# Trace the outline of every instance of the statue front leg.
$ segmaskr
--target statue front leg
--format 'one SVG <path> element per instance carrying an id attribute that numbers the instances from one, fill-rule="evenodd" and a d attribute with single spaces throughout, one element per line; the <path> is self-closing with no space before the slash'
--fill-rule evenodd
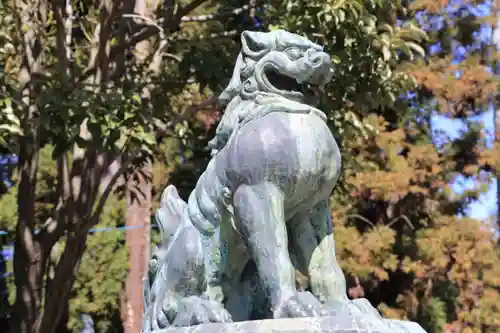
<path id="1" fill-rule="evenodd" d="M 289 256 L 286 225 L 284 218 L 284 196 L 277 186 L 271 183 L 263 183 L 255 185 L 242 185 L 235 191 L 233 200 L 237 224 L 237 227 L 247 243 L 251 256 L 256 265 L 259 278 L 268 294 L 274 318 L 284 318 L 322 316 L 328 313 L 319 301 L 311 294 L 307 292 L 300 292 L 296 291 L 294 268 Z"/>
<path id="2" fill-rule="evenodd" d="M 332 223 L 327 201 L 325 200 L 316 205 L 310 212 L 296 215 L 290 222 L 292 248 L 296 256 L 300 270 L 308 276 L 311 292 L 324 304 L 340 302 L 347 302 L 346 286 L 345 277 L 336 259 L 335 246 Z"/>
<path id="3" fill-rule="evenodd" d="M 364 298 L 349 300 L 346 293 L 346 284 L 345 277 L 338 263 L 335 253 L 335 244 L 333 232 L 333 227 L 327 201 L 325 200 L 316 205 L 309 213 L 297 215 L 289 222 L 292 248 L 297 259 L 298 268 L 308 276 L 311 293 L 316 297 L 333 312 L 346 311 L 351 315 L 355 313 L 364 318 L 371 315 L 372 324 L 376 322 L 388 332 L 396 332 L 385 326 L 387 322 L 382 319 L 378 310 L 371 305 L 369 301 Z"/>

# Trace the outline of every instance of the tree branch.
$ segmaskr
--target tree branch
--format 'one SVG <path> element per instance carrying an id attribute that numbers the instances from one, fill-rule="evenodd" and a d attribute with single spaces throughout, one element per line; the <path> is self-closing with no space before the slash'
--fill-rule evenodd
<path id="1" fill-rule="evenodd" d="M 166 57 L 181 63 L 182 58 L 176 55 L 163 52 L 166 47 L 167 43 L 164 29 L 159 25 L 152 19 L 146 16 L 138 14 L 124 14 L 123 17 L 128 18 L 136 18 L 145 21 L 147 25 L 157 28 L 159 32 L 160 43 L 153 57 L 152 63 L 149 70 L 153 70 L 153 68 L 158 68 L 162 57 Z"/>
<path id="2" fill-rule="evenodd" d="M 180 21 L 181 23 L 182 18 L 200 6 L 204 4 L 208 0 L 193 0 L 193 1 L 187 4 L 179 9 L 176 14 L 176 19 L 175 21 L 177 22 L 176 26 Z"/>
<path id="3" fill-rule="evenodd" d="M 96 152 L 93 165 L 87 174 L 89 180 L 88 185 L 88 199 L 86 207 L 85 216 L 91 216 L 93 207 L 96 199 L 98 195 L 99 191 L 100 184 L 104 174 L 108 170 L 111 163 L 108 160 L 106 154 L 100 154 Z"/>
<path id="4" fill-rule="evenodd" d="M 400 220 L 404 220 L 408 226 L 409 226 L 411 230 L 414 230 L 415 228 L 407 216 L 403 214 L 397 217 L 390 221 L 387 225 L 387 227 L 391 227 L 394 224 Z"/>
<path id="5" fill-rule="evenodd" d="M 124 41 L 111 48 L 109 55 L 109 60 L 113 60 L 119 54 L 133 47 L 139 43 L 157 34 L 158 33 L 157 29 L 151 26 L 147 26 L 139 32 L 132 35 L 128 41 Z M 91 76 L 95 74 L 97 70 L 96 63 L 90 63 L 89 65 L 80 77 L 75 83 L 77 85 L 87 80 Z"/>
<path id="6" fill-rule="evenodd" d="M 53 11 L 56 23 L 56 37 L 57 51 L 59 74 L 63 84 L 67 86 L 70 75 L 71 44 L 72 34 L 73 12 L 71 0 L 53 0 L 52 5 Z"/>
<path id="7" fill-rule="evenodd" d="M 346 217 L 349 218 L 355 218 L 360 220 L 364 222 L 369 225 L 372 229 L 375 229 L 375 225 L 369 220 L 363 216 L 362 216 L 358 214 L 350 214 Z"/>
<path id="8" fill-rule="evenodd" d="M 182 38 L 177 39 L 174 41 L 183 43 L 183 46 L 187 46 L 191 44 L 195 44 L 200 42 L 202 41 L 219 39 L 224 38 L 231 38 L 237 35 L 238 35 L 239 31 L 235 30 L 230 30 L 232 31 L 226 31 L 219 33 L 213 33 L 206 35 L 193 38 L 186 39 Z"/>
<path id="9" fill-rule="evenodd" d="M 77 84 L 87 80 L 92 76 L 94 76 L 94 83 L 100 83 L 101 81 L 106 79 L 109 62 L 113 60 L 118 53 L 116 53 L 112 56 L 110 51 L 109 38 L 111 35 L 113 20 L 117 15 L 119 9 L 117 0 L 105 0 L 101 2 L 99 10 L 99 22 L 96 27 L 93 34 L 93 45 L 88 66 L 82 75 L 79 80 L 75 80 Z"/>
<path id="10" fill-rule="evenodd" d="M 40 231 L 44 238 L 44 242 L 48 244 L 55 244 L 58 238 L 63 235 L 68 220 L 67 212 L 72 210 L 69 206 L 73 205 L 73 199 L 72 194 L 73 194 L 68 157 L 67 154 L 64 154 L 57 159 L 58 199 L 59 201 L 55 209 L 53 216 L 47 219 Z"/>
<path id="11" fill-rule="evenodd" d="M 135 18 L 143 20 L 146 24 L 154 27 L 158 29 L 159 32 L 164 32 L 164 29 L 159 25 L 152 19 L 146 16 L 145 16 L 138 14 L 125 14 L 121 16 L 125 18 Z"/>
<path id="12" fill-rule="evenodd" d="M 228 11 L 221 13 L 210 14 L 194 16 L 185 16 L 181 18 L 181 22 L 185 23 L 192 22 L 205 22 L 213 20 L 217 20 L 228 16 L 238 15 L 245 11 L 255 7 L 255 5 L 247 4 L 249 5 L 244 5 L 241 7 Z"/>
<path id="13" fill-rule="evenodd" d="M 203 4 L 207 0 L 195 0 L 178 10 L 174 20 L 168 18 L 166 13 L 163 19 L 164 24 L 162 29 L 166 32 L 168 30 L 172 30 L 182 22 L 201 21 L 215 19 L 224 16 L 233 14 L 236 15 L 252 7 L 251 5 L 246 5 L 226 13 L 214 15 L 207 15 L 190 17 L 186 17 L 187 14 Z M 146 20 L 150 22 L 139 31 L 135 33 L 126 41 L 124 40 L 112 47 L 109 53 L 109 60 L 113 61 L 117 55 L 125 51 L 134 47 L 139 43 L 154 36 L 159 32 L 158 28 L 159 24 L 151 24 L 151 20 Z M 78 84 L 87 80 L 91 76 L 95 74 L 97 69 L 94 63 L 91 62 L 79 79 L 75 81 Z M 198 41 L 208 39 L 213 39 L 223 37 L 234 37 L 239 31 L 234 31 L 212 34 L 196 39 Z M 167 54 L 168 57 L 179 61 L 180 59 L 175 56 Z M 187 41 L 180 39 L 176 41 Z M 131 16 L 132 15 L 127 15 L 124 17 Z"/>
<path id="14" fill-rule="evenodd" d="M 112 176 L 103 192 L 98 201 L 96 205 L 93 213 L 90 219 L 86 223 L 84 229 L 88 230 L 94 226 L 98 221 L 101 213 L 109 196 L 114 189 L 115 185 L 120 177 L 124 175 L 130 167 L 131 158 L 125 158 L 122 156 L 120 163 L 120 167 Z"/>
<path id="15" fill-rule="evenodd" d="M 129 30 L 130 25 L 127 20 L 120 20 L 119 25 L 118 23 L 117 40 L 118 44 L 122 44 L 126 42 L 129 34 Z M 124 73 L 126 66 L 126 61 L 127 57 L 125 52 L 121 52 L 110 58 L 113 63 L 114 61 L 115 69 L 115 73 Z M 130 14 L 134 12 L 134 1 L 128 0 L 122 2 L 121 13 L 122 17 L 124 15 Z M 110 80 L 114 81 L 120 76 L 113 74 L 114 77 Z"/>
<path id="16" fill-rule="evenodd" d="M 176 124 L 180 123 L 185 120 L 191 119 L 195 113 L 201 109 L 208 107 L 217 103 L 217 94 L 209 99 L 198 104 L 192 105 L 187 107 L 179 114 L 173 119 L 167 123 L 156 123 L 157 130 L 157 134 L 161 136 L 168 135 L 168 129 L 173 128 Z"/>
<path id="17" fill-rule="evenodd" d="M 42 307 L 32 331 L 36 333 L 47 332 L 54 332 L 62 314 L 60 310 L 66 301 L 73 285 L 76 275 L 76 271 L 85 250 L 87 236 L 87 232 L 76 235 L 69 235 L 64 249 L 55 269 L 53 281 L 52 280 L 47 294 L 51 296 L 45 299 L 44 307 Z"/>
<path id="18" fill-rule="evenodd" d="M 96 82 L 102 83 L 107 80 L 107 76 L 110 59 L 110 54 L 109 39 L 111 35 L 112 29 L 113 19 L 116 15 L 118 10 L 118 4 L 116 0 L 101 0 L 101 5 L 99 17 L 99 25 L 100 27 L 98 36 L 97 51 L 98 70 L 96 73 Z"/>

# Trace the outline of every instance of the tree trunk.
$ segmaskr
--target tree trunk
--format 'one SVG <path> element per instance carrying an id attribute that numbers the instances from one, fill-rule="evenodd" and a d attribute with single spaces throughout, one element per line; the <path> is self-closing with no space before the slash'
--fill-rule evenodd
<path id="1" fill-rule="evenodd" d="M 0 277 L 0 294 L 0 327 L 4 327 L 6 331 L 10 331 L 10 322 L 8 314 L 12 311 L 9 307 L 8 296 L 8 292 L 6 274 L 7 273 L 6 262 L 5 258 L 4 253 L 0 253 Z M 3 249 L 3 240 L 0 241 L 0 251 L 4 250 Z"/>
<path id="2" fill-rule="evenodd" d="M 126 195 L 127 199 L 126 226 L 132 228 L 127 230 L 126 235 L 126 244 L 129 256 L 129 270 L 125 285 L 125 291 L 121 311 L 124 328 L 124 333 L 137 333 L 141 331 L 143 314 L 144 309 L 142 281 L 144 276 L 147 272 L 149 257 L 149 235 L 151 215 L 152 197 L 152 161 L 147 159 L 141 167 L 127 181 Z M 159 3 L 158 1 L 151 1 L 148 6 L 145 0 L 136 0 L 135 3 L 134 13 L 146 17 L 152 17 L 155 10 Z M 136 45 L 136 64 L 140 66 L 152 51 L 150 40 L 144 40 Z M 147 90 L 142 92 L 142 97 L 145 101 L 149 101 L 150 96 Z"/>
<path id="3" fill-rule="evenodd" d="M 14 250 L 14 275 L 16 287 L 16 300 L 14 306 L 14 331 L 31 333 L 33 328 L 36 323 L 43 299 L 43 279 L 45 272 L 48 251 L 43 248 L 41 240 L 35 233 L 35 194 L 39 155 L 36 139 L 27 137 L 22 140 L 20 147 L 19 159 L 20 179 L 17 198 L 18 210 L 18 222 L 16 228 L 16 234 Z"/>
<path id="4" fill-rule="evenodd" d="M 22 55 L 18 78 L 19 89 L 16 94 L 20 102 L 17 106 L 24 135 L 19 141 L 19 181 L 17 197 L 18 213 L 14 251 L 14 276 L 16 287 L 16 300 L 14 306 L 14 332 L 32 333 L 33 329 L 37 322 L 43 299 L 43 286 L 46 265 L 51 245 L 43 243 L 42 235 L 36 235 L 35 206 L 40 143 L 37 125 L 33 120 L 37 111 L 37 106 L 33 98 L 39 94 L 41 86 L 32 81 L 32 75 L 42 73 L 42 64 L 44 53 L 44 44 L 41 36 L 36 29 L 40 26 L 45 26 L 47 15 L 47 7 L 41 4 L 32 12 L 26 10 L 22 11 L 22 4 L 16 2 L 16 7 L 18 11 L 22 43 Z M 26 6 L 33 6 L 35 2 L 27 2 Z"/>
<path id="5" fill-rule="evenodd" d="M 143 307 L 142 280 L 147 271 L 147 267 L 149 258 L 149 230 L 151 215 L 152 185 L 151 181 L 152 169 L 152 163 L 149 161 L 132 176 L 127 183 L 127 199 L 126 226 L 131 228 L 126 231 L 126 244 L 129 255 L 129 270 L 125 285 L 125 292 L 122 307 L 122 319 L 124 323 L 124 333 L 136 333 L 140 332 L 142 325 Z"/>
<path id="6" fill-rule="evenodd" d="M 36 323 L 42 302 L 44 267 L 45 263 L 42 254 L 42 249 L 40 245 L 28 230 L 19 224 L 17 228 L 14 252 L 14 273 L 16 288 L 16 299 L 14 305 L 14 320 L 13 331 L 23 333 L 31 333 Z"/>
<path id="7" fill-rule="evenodd" d="M 68 237 L 65 247 L 61 257 L 58 262 L 54 278 L 49 285 L 47 294 L 51 296 L 45 300 L 45 305 L 41 312 L 38 320 L 30 333 L 55 333 L 61 318 L 65 315 L 64 310 L 68 303 L 69 297 L 76 275 L 79 264 L 85 250 L 87 235 L 87 231 L 83 233 Z"/>

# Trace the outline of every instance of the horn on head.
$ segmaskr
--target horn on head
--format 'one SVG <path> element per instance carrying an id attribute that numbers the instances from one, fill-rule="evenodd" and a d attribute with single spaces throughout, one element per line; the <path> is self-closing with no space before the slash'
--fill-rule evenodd
<path id="1" fill-rule="evenodd" d="M 259 58 L 274 48 L 276 43 L 275 38 L 276 37 L 274 33 L 268 33 L 252 31 L 243 31 L 241 35 L 242 49 L 243 54 L 248 57 L 253 58 Z"/>

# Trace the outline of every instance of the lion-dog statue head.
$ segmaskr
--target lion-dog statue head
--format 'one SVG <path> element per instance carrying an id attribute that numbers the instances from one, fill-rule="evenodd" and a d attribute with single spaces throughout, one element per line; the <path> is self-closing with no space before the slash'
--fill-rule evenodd
<path id="1" fill-rule="evenodd" d="M 242 49 L 237 59 L 230 82 L 218 98 L 219 104 L 226 107 L 224 115 L 217 129 L 215 138 L 209 143 L 209 147 L 213 149 L 212 154 L 214 154 L 224 146 L 232 132 L 243 118 L 256 109 L 252 104 L 258 96 L 272 96 L 312 106 L 317 105 L 317 88 L 331 81 L 333 74 L 333 66 L 330 56 L 323 51 L 323 47 L 299 35 L 282 30 L 277 30 L 269 32 L 244 31 L 241 36 Z"/>

